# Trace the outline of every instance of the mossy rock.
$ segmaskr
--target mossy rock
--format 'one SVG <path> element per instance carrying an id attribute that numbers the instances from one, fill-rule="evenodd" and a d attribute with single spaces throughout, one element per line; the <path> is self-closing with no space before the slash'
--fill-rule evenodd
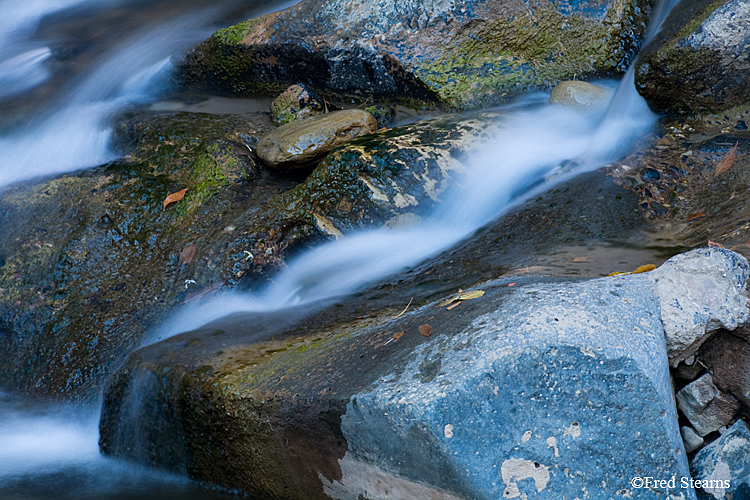
<path id="1" fill-rule="evenodd" d="M 117 128 L 119 145 L 132 144 L 135 148 L 122 159 L 102 167 L 6 187 L 0 193 L 0 205 L 5 216 L 0 222 L 0 254 L 3 264 L 0 270 L 1 347 L 6 353 L 1 371 L 3 386 L 31 393 L 69 397 L 96 397 L 103 380 L 120 361 L 123 355 L 141 342 L 148 328 L 191 293 L 222 281 L 214 262 L 228 239 L 221 221 L 232 218 L 236 201 L 247 197 L 260 173 L 246 146 L 234 140 L 236 131 L 258 132 L 240 118 L 218 118 L 207 115 L 182 114 L 135 119 Z M 178 255 L 191 242 L 196 246 L 195 258 L 181 266 Z M 188 188 L 184 198 L 164 208 L 164 200 L 169 194 Z"/>
<path id="2" fill-rule="evenodd" d="M 405 7 L 362 2 L 353 6 L 341 0 L 306 0 L 283 11 L 266 15 L 217 33 L 185 55 L 178 63 L 182 83 L 188 86 L 226 93 L 253 94 L 279 92 L 288 85 L 301 81 L 324 94 L 345 98 L 365 99 L 386 97 L 425 103 L 438 103 L 457 108 L 475 108 L 497 104 L 518 93 L 534 89 L 547 89 L 562 80 L 623 72 L 636 53 L 643 36 L 650 0 L 628 0 L 586 1 L 562 4 L 544 1 L 514 0 L 471 1 L 458 4 L 410 4 Z"/>
<path id="3" fill-rule="evenodd" d="M 687 115 L 701 113 L 716 113 L 739 106 L 750 104 L 750 80 L 746 77 L 750 71 L 750 62 L 746 56 L 750 47 L 750 9 L 744 0 L 685 0 L 676 8 L 667 20 L 659 36 L 644 49 L 636 65 L 636 85 L 638 90 L 656 111 Z"/>

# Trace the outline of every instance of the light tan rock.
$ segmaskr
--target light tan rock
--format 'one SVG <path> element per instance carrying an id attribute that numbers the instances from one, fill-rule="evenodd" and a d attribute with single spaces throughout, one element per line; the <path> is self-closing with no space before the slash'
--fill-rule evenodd
<path id="1" fill-rule="evenodd" d="M 574 107 L 594 107 L 603 106 L 607 101 L 609 97 L 609 93 L 607 89 L 587 82 L 579 81 L 564 81 L 559 84 L 552 90 L 549 101 L 550 103 Z"/>
<path id="2" fill-rule="evenodd" d="M 262 138 L 257 147 L 257 155 L 265 164 L 274 169 L 286 170 L 305 166 L 322 157 L 328 152 L 361 135 L 373 132 L 377 129 L 377 123 L 374 117 L 366 111 L 356 109 L 327 113 L 322 115 L 288 123 L 281 126 Z"/>

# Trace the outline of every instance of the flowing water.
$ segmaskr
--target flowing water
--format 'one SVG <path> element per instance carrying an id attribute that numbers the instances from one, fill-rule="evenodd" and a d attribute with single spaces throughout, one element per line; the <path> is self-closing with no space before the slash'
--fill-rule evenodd
<path id="1" fill-rule="evenodd" d="M 210 2 L 191 0 L 0 0 L 0 173 L 0 186 L 20 180 L 98 165 L 111 159 L 109 119 L 120 110 L 164 98 L 171 56 L 210 35 L 217 28 L 251 17 L 273 6 L 239 0 Z M 236 312 L 269 312 L 348 294 L 389 275 L 415 265 L 458 242 L 525 199 L 579 173 L 592 170 L 621 156 L 652 128 L 656 118 L 635 91 L 632 72 L 628 72 L 619 86 L 610 81 L 611 103 L 598 109 L 582 110 L 546 106 L 547 95 L 531 95 L 503 109 L 498 136 L 477 150 L 467 164 L 466 172 L 443 197 L 441 208 L 418 224 L 406 228 L 365 231 L 319 247 L 293 260 L 266 291 L 250 296 L 238 294 L 179 313 L 168 330 L 158 332 L 152 341 L 194 328 L 219 317 Z M 51 499 L 222 498 L 222 493 L 207 491 L 183 479 L 102 457 L 98 451 L 97 408 L 46 407 L 0 393 L 0 498 L 11 500 Z"/>

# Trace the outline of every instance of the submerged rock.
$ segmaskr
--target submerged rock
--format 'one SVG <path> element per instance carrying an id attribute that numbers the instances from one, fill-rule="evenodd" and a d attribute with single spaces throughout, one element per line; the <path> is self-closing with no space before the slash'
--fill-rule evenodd
<path id="1" fill-rule="evenodd" d="M 298 119 L 302 119 L 318 115 L 325 112 L 325 104 L 316 94 L 303 83 L 299 83 L 291 86 L 287 89 L 272 102 L 270 108 L 272 118 L 279 124 L 287 123 Z"/>
<path id="2" fill-rule="evenodd" d="M 368 112 L 357 109 L 336 111 L 301 121 L 290 122 L 264 136 L 260 141 L 257 148 L 258 157 L 268 166 L 275 169 L 285 170 L 307 166 L 326 155 L 327 153 L 361 135 L 374 132 L 377 128 L 377 123 L 374 117 Z"/>
<path id="3" fill-rule="evenodd" d="M 648 0 L 553 2 L 538 2 L 526 0 L 504 0 L 453 2 L 380 2 L 369 0 L 353 3 L 342 0 L 304 0 L 293 7 L 257 18 L 220 31 L 190 52 L 178 63 L 183 83 L 193 87 L 243 94 L 261 93 L 301 81 L 320 91 L 340 96 L 385 97 L 444 103 L 452 106 L 473 108 L 499 103 L 509 95 L 537 88 L 547 88 L 555 82 L 579 76 L 624 71 L 637 51 L 651 4 Z"/>
<path id="4" fill-rule="evenodd" d="M 688 0 L 681 3 L 667 20 L 660 35 L 643 50 L 636 65 L 636 87 L 650 105 L 658 110 L 688 114 L 699 112 L 719 112 L 750 103 L 750 61 L 747 56 L 750 46 L 750 5 L 744 0 L 711 1 L 707 0 Z"/>
<path id="5" fill-rule="evenodd" d="M 604 88 L 587 82 L 579 81 L 566 81 L 560 83 L 552 90 L 549 101 L 549 103 L 575 107 L 596 107 L 603 106 L 607 101 L 610 93 Z"/>
<path id="6" fill-rule="evenodd" d="M 322 314 L 299 321 L 286 314 L 287 324 L 260 330 L 257 325 L 270 325 L 266 316 L 226 319 L 135 352 L 107 389 L 101 423 L 101 445 L 105 453 L 124 456 L 188 472 L 194 478 L 272 498 L 513 498 L 523 495 L 555 499 L 581 497 L 589 490 L 608 497 L 629 494 L 645 498 L 666 498 L 666 487 L 634 490 L 630 480 L 646 471 L 665 478 L 689 479 L 686 454 L 681 440 L 669 374 L 658 283 L 683 271 L 676 265 L 651 272 L 582 282 L 522 281 L 516 276 L 482 283 L 483 295 L 449 310 L 443 296 L 404 314 L 388 310 L 355 319 L 356 311 L 347 312 L 351 319 L 332 326 Z M 709 248 L 680 257 L 686 261 L 739 263 L 730 251 Z M 731 284 L 747 271 L 740 265 L 726 278 Z M 686 498 L 695 498 L 691 487 L 682 490 Z"/>

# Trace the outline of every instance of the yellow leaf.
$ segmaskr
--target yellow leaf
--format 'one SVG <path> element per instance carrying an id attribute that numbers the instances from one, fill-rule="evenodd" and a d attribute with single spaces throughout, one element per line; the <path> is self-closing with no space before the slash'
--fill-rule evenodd
<path id="1" fill-rule="evenodd" d="M 456 298 L 456 300 L 462 301 L 463 300 L 468 300 L 475 299 L 481 297 L 485 295 L 485 292 L 482 290 L 474 290 L 476 291 L 472 291 L 459 294 Z"/>
<path id="2" fill-rule="evenodd" d="M 736 158 L 736 153 L 738 144 L 738 140 L 733 148 L 728 151 L 722 158 L 718 164 L 715 171 L 715 176 L 719 175 L 729 169 L 732 165 Z"/>
<path id="3" fill-rule="evenodd" d="M 188 187 L 177 192 L 171 194 L 166 197 L 163 202 L 163 211 L 170 204 L 182 200 L 188 190 Z"/>
<path id="4" fill-rule="evenodd" d="M 652 264 L 646 264 L 648 265 L 644 265 L 640 266 L 629 274 L 636 274 L 648 272 L 653 270 L 656 269 L 656 266 Z"/>

